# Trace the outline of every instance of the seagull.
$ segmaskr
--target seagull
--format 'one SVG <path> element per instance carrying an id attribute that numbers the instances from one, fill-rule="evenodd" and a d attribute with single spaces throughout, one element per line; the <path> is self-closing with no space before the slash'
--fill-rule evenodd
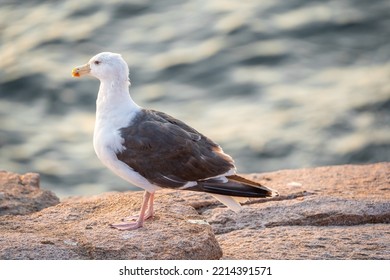
<path id="1" fill-rule="evenodd" d="M 129 93 L 129 67 L 120 54 L 108 52 L 102 52 L 92 57 L 87 64 L 76 67 L 72 70 L 72 77 L 91 76 L 101 80 L 96 103 L 96 119 L 93 140 L 94 149 L 101 162 L 117 175 L 131 184 L 144 189 L 143 199 L 139 215 L 118 223 L 109 225 L 119 230 L 134 230 L 144 226 L 144 221 L 154 215 L 154 195 L 157 190 L 166 188 L 171 189 L 204 192 L 209 193 L 232 210 L 238 212 L 241 208 L 240 202 L 242 198 L 257 197 L 270 197 L 278 195 L 277 191 L 237 175 L 235 166 L 232 157 L 225 153 L 220 146 L 210 139 L 185 123 L 167 114 L 154 110 L 142 108 L 134 102 Z"/>

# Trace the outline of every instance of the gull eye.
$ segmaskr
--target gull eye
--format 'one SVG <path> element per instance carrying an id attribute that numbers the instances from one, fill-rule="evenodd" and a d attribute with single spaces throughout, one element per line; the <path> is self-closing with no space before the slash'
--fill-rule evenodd
<path id="1" fill-rule="evenodd" d="M 95 65 L 99 65 L 101 62 L 97 60 L 95 61 L 94 62 Z"/>

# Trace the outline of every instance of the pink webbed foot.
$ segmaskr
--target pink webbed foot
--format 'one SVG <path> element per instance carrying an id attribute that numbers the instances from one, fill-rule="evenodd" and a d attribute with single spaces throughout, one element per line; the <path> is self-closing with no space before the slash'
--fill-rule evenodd
<path id="1" fill-rule="evenodd" d="M 142 222 L 138 221 L 131 223 L 124 223 L 110 224 L 110 227 L 120 230 L 134 230 L 139 228 L 143 226 L 143 220 Z"/>
<path id="2" fill-rule="evenodd" d="M 134 215 L 132 216 L 126 217 L 122 219 L 123 222 L 136 221 L 139 217 L 138 215 Z M 147 212 L 145 215 L 144 220 L 146 220 L 150 218 L 153 218 L 154 214 L 153 212 Z"/>
<path id="3" fill-rule="evenodd" d="M 142 205 L 139 216 L 133 216 L 123 219 L 123 221 L 135 221 L 133 222 L 127 222 L 112 224 L 110 224 L 111 227 L 120 230 L 134 230 L 139 228 L 142 227 L 145 220 L 151 217 L 153 217 L 154 212 L 153 207 L 154 194 L 149 192 L 145 191 L 143 200 Z"/>

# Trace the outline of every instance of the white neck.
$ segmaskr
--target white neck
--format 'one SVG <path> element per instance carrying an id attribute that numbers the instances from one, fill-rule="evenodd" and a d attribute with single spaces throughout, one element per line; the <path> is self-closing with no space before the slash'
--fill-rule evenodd
<path id="1" fill-rule="evenodd" d="M 129 81 L 113 81 L 101 80 L 98 96 L 96 103 L 96 115 L 97 121 L 102 121 L 106 120 L 111 121 L 113 125 L 118 124 L 123 125 L 119 119 L 123 119 L 128 118 L 128 121 L 131 121 L 131 116 L 142 108 L 136 104 L 132 99 L 129 93 Z"/>

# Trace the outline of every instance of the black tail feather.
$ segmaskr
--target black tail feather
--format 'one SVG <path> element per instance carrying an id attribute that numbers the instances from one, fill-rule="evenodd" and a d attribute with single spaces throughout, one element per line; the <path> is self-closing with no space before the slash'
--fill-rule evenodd
<path id="1" fill-rule="evenodd" d="M 188 190 L 197 191 L 229 196 L 240 197 L 269 197 L 277 195 L 278 193 L 260 184 L 235 175 L 232 176 L 228 176 L 228 182 L 224 182 L 219 179 L 210 179 L 202 181 L 199 181 L 197 185 L 185 189 Z"/>

